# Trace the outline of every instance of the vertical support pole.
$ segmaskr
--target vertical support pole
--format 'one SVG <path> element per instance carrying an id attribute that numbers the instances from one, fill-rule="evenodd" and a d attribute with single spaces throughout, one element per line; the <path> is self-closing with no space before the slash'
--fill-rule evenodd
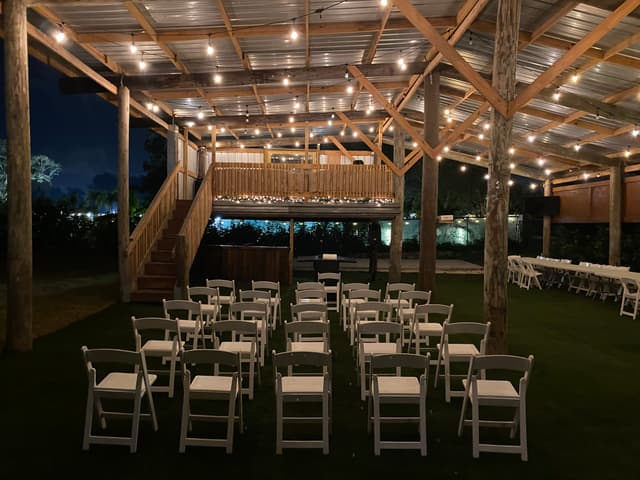
<path id="1" fill-rule="evenodd" d="M 622 163 L 610 168 L 609 225 L 609 265 L 620 265 L 621 259 L 621 239 L 622 217 L 622 197 L 624 170 Z"/>
<path id="2" fill-rule="evenodd" d="M 217 129 L 215 124 L 212 129 L 211 138 L 211 153 L 212 151 L 210 168 L 215 168 L 216 163 L 217 147 Z M 213 186 L 212 184 L 212 189 L 213 199 L 216 195 L 214 187 L 215 187 L 215 171 L 213 171 L 212 177 Z"/>
<path id="3" fill-rule="evenodd" d="M 7 190 L 8 196 L 7 295 L 7 331 L 6 346 L 9 351 L 21 352 L 32 351 L 32 224 L 31 163 L 27 33 L 27 3 L 23 0 L 3 2 L 5 82 L 5 106 L 7 145 Z"/>
<path id="4" fill-rule="evenodd" d="M 177 125 L 170 125 L 168 129 L 167 136 L 167 175 L 171 174 L 178 163 L 179 155 L 178 156 L 179 141 L 178 143 L 179 135 L 179 129 Z"/>
<path id="5" fill-rule="evenodd" d="M 203 178 L 206 173 L 207 167 L 207 151 L 205 146 L 200 146 L 197 153 L 198 165 L 198 177 Z"/>
<path id="6" fill-rule="evenodd" d="M 402 271 L 402 248 L 404 217 L 403 213 L 404 195 L 404 176 L 393 175 L 393 185 L 395 200 L 398 204 L 400 209 L 398 214 L 393 218 L 392 223 L 391 237 L 389 254 L 390 260 L 388 279 L 389 282 L 400 282 Z M 398 126 L 394 131 L 394 152 L 393 157 L 395 165 L 402 169 L 405 156 L 405 138 L 403 130 Z"/>
<path id="7" fill-rule="evenodd" d="M 484 281 L 483 304 L 484 321 L 492 323 L 487 349 L 487 353 L 508 353 L 507 298 L 507 279 L 509 180 L 510 175 L 508 150 L 511 144 L 513 119 L 505 117 L 492 108 L 491 116 L 492 126 L 489 153 L 489 178 L 487 190 L 487 210 L 484 251 Z M 516 97 L 515 80 L 521 5 L 520 0 L 500 0 L 498 4 L 494 54 L 492 85 L 505 101 L 510 102 Z"/>
<path id="8" fill-rule="evenodd" d="M 293 281 L 293 275 L 294 253 L 294 219 L 292 218 L 289 223 L 289 283 L 291 284 Z"/>
<path id="9" fill-rule="evenodd" d="M 418 285 L 422 290 L 435 291 L 436 277 L 436 239 L 438 195 L 438 163 L 436 158 L 432 158 L 423 153 L 421 199 L 420 246 Z M 439 131 L 440 75 L 439 71 L 434 71 L 424 81 L 424 138 L 432 147 L 439 144 Z"/>
<path id="10" fill-rule="evenodd" d="M 551 216 L 544 216 L 543 219 L 542 246 L 542 256 L 546 257 L 550 257 L 551 231 Z M 553 195 L 551 179 L 547 179 L 544 183 L 544 196 L 548 197 Z"/>
<path id="11" fill-rule="evenodd" d="M 188 194 L 188 184 L 189 186 L 188 177 L 188 165 L 189 143 L 189 130 L 186 126 L 184 129 L 183 150 L 183 194 L 182 198 L 186 200 L 191 198 Z"/>
<path id="12" fill-rule="evenodd" d="M 126 302 L 130 301 L 130 293 L 132 285 L 131 272 L 129 272 L 128 251 L 130 232 L 129 201 L 129 133 L 130 93 L 128 88 L 121 85 L 119 89 L 118 106 L 118 221 L 118 260 L 120 283 L 120 291 L 121 301 Z"/>

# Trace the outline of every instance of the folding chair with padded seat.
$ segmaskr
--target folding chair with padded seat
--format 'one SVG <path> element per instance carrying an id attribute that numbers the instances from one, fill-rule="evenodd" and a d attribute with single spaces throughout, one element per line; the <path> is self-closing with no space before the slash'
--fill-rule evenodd
<path id="1" fill-rule="evenodd" d="M 238 369 L 240 385 L 243 394 L 247 394 L 249 399 L 252 400 L 254 396 L 254 379 L 257 374 L 259 384 L 261 381 L 260 367 L 255 365 L 259 362 L 258 355 L 258 338 L 259 334 L 258 330 L 258 326 L 256 322 L 241 320 L 225 320 L 214 323 L 213 327 L 214 348 L 224 351 L 240 355 L 240 369 Z M 244 374 L 242 368 L 243 363 L 249 365 L 245 373 L 248 378 L 246 387 L 242 386 Z"/>
<path id="2" fill-rule="evenodd" d="M 296 303 L 299 304 L 303 303 L 320 304 L 327 305 L 327 297 L 326 290 L 322 289 L 314 289 L 296 290 L 295 295 Z"/>
<path id="3" fill-rule="evenodd" d="M 631 316 L 634 320 L 637 315 L 640 302 L 640 283 L 633 279 L 625 278 L 621 278 L 620 281 L 622 285 L 623 292 L 620 309 L 620 316 L 626 315 L 627 316 Z M 631 310 L 624 309 L 627 305 L 631 305 Z"/>
<path id="4" fill-rule="evenodd" d="M 162 358 L 163 362 L 168 359 L 169 363 L 169 369 L 148 369 L 148 372 L 156 375 L 167 374 L 169 378 L 167 386 L 152 385 L 151 392 L 168 392 L 168 397 L 173 398 L 176 370 L 176 364 L 179 359 L 179 352 L 184 347 L 184 342 L 180 340 L 181 336 L 178 321 L 164 318 L 147 317 L 143 318 L 137 318 L 131 317 L 136 348 L 137 352 L 143 351 L 147 360 L 150 357 L 158 357 Z M 159 338 L 155 338 L 156 334 Z"/>
<path id="5" fill-rule="evenodd" d="M 205 348 L 205 338 L 202 317 L 201 303 L 188 300 L 168 300 L 162 299 L 163 309 L 165 318 L 170 319 L 177 319 L 181 333 L 186 334 L 186 341 L 193 340 L 193 348 L 198 349 L 198 338 L 202 337 L 202 347 Z"/>
<path id="6" fill-rule="evenodd" d="M 201 311 L 206 320 L 205 326 L 210 327 L 211 323 L 215 321 L 219 315 L 219 290 L 214 287 L 209 287 L 197 286 L 193 287 L 187 286 L 187 296 L 189 300 L 199 302 L 201 303 Z"/>
<path id="7" fill-rule="evenodd" d="M 235 280 L 217 279 L 207 279 L 205 283 L 207 287 L 217 288 L 219 292 L 218 298 L 219 312 L 219 319 L 224 319 L 223 310 L 226 306 L 227 312 L 226 320 L 228 318 L 228 307 L 236 301 L 236 289 Z"/>
<path id="8" fill-rule="evenodd" d="M 474 356 L 484 354 L 491 323 L 461 322 L 456 323 L 444 322 L 440 342 L 437 346 L 438 350 L 438 357 L 434 385 L 436 389 L 441 365 L 444 365 L 445 393 L 445 401 L 450 404 L 451 397 L 460 397 L 465 395 L 464 391 L 456 390 L 452 390 L 451 385 L 451 378 L 467 377 L 463 374 L 455 374 L 451 372 L 452 364 L 461 363 L 469 363 Z M 469 343 L 470 337 L 479 339 L 479 346 L 473 343 Z M 458 338 L 462 337 L 463 342 L 457 343 L 451 341 L 451 337 Z"/>
<path id="9" fill-rule="evenodd" d="M 323 282 L 318 281 L 318 282 L 309 281 L 307 282 L 297 282 L 296 287 L 296 291 L 311 290 L 324 290 L 325 286 Z"/>
<path id="10" fill-rule="evenodd" d="M 527 461 L 526 396 L 534 358 L 531 354 L 528 358 L 506 355 L 477 355 L 471 359 L 467 378 L 463 381 L 465 392 L 458 427 L 458 436 L 462 436 L 463 426 L 472 426 L 473 448 L 473 457 L 478 459 L 480 452 L 509 453 L 520 453 L 522 461 Z M 519 445 L 489 444 L 480 444 L 479 433 L 480 427 L 498 427 L 510 429 L 510 437 L 514 438 L 519 427 L 520 433 Z M 515 412 L 513 419 L 506 421 L 480 419 L 479 411 L 481 406 L 514 408 Z M 502 379 L 484 379 L 489 371 L 514 371 L 523 373 L 517 390 L 510 381 Z M 468 403 L 471 403 L 472 419 L 465 419 Z"/>
<path id="11" fill-rule="evenodd" d="M 322 448 L 323 454 L 329 454 L 329 439 L 331 416 L 331 378 L 332 374 L 331 361 L 331 352 L 322 353 L 316 352 L 288 352 L 276 353 L 274 350 L 272 354 L 275 379 L 276 409 L 276 454 L 282 454 L 283 448 Z M 322 435 L 320 440 L 296 440 L 284 438 L 284 426 L 286 422 L 293 423 L 322 423 Z M 322 407 L 322 416 L 285 416 L 284 403 L 300 403 L 302 402 L 320 402 Z M 281 372 L 286 369 L 288 371 L 294 367 L 308 367 L 317 368 L 319 374 L 291 375 L 283 376 Z"/>
<path id="12" fill-rule="evenodd" d="M 400 303 L 404 305 L 409 305 L 404 302 L 400 302 L 400 294 L 404 292 L 413 291 L 415 290 L 415 283 L 404 283 L 400 282 L 390 283 L 388 282 L 385 289 L 384 300 L 387 303 L 392 303 L 394 310 L 393 312 L 394 320 Z"/>
<path id="13" fill-rule="evenodd" d="M 396 308 L 398 313 L 398 321 L 403 327 L 403 335 L 402 342 L 403 346 L 411 341 L 411 328 L 415 312 L 416 305 L 429 304 L 431 300 L 431 291 L 412 290 L 414 291 L 408 291 L 400 292 L 398 298 L 398 303 Z"/>
<path id="14" fill-rule="evenodd" d="M 103 349 L 92 349 L 82 346 L 82 352 L 88 378 L 88 388 L 82 449 L 87 451 L 91 444 L 125 445 L 129 447 L 131 453 L 136 453 L 140 418 L 151 418 L 154 430 L 158 431 L 158 426 L 151 388 L 156 379 L 156 375 L 148 375 L 144 351 L 137 352 L 107 348 Z M 94 409 L 103 430 L 107 428 L 107 418 L 132 418 L 131 437 L 103 435 L 96 435 L 92 433 Z M 133 412 L 103 410 L 102 399 L 133 400 Z M 147 397 L 150 413 L 146 414 L 141 413 L 141 405 L 143 396 Z M 109 370 L 116 365 L 126 365 L 130 371 Z"/>
<path id="15" fill-rule="evenodd" d="M 233 303 L 229 309 L 229 316 L 231 320 L 251 321 L 256 323 L 258 332 L 257 343 L 258 341 L 258 353 L 260 366 L 264 366 L 264 361 L 268 338 L 267 329 L 269 314 L 269 308 L 267 304 L 263 302 L 252 302 L 243 301 Z"/>
<path id="16" fill-rule="evenodd" d="M 424 340 L 425 351 L 429 351 L 433 356 L 437 358 L 437 352 L 435 348 L 429 349 L 430 341 L 430 337 L 436 337 L 440 339 L 444 322 L 450 322 L 453 310 L 453 304 L 448 305 L 440 304 L 422 304 L 415 307 L 410 330 L 409 350 L 413 342 L 414 346 L 414 352 L 420 354 L 423 350 L 421 345 Z"/>
<path id="17" fill-rule="evenodd" d="M 350 296 L 351 292 L 357 290 L 369 290 L 369 283 L 364 283 L 354 282 L 352 283 L 343 283 L 341 287 L 340 311 L 339 315 L 342 320 L 343 330 L 345 331 L 347 330 L 350 318 L 349 319 L 350 313 L 349 304 Z"/>
<path id="18" fill-rule="evenodd" d="M 330 309 L 339 312 L 340 308 L 341 290 L 341 273 L 325 272 L 318 272 L 318 282 L 322 283 L 327 294 L 328 305 Z M 331 294 L 331 300 L 329 297 Z"/>
<path id="19" fill-rule="evenodd" d="M 196 446 L 224 447 L 227 453 L 232 453 L 235 422 L 238 419 L 240 432 L 243 431 L 242 395 L 240 385 L 240 354 L 208 349 L 186 351 L 182 353 L 183 363 L 183 401 L 179 452 L 184 453 L 187 445 Z M 222 421 L 227 423 L 226 436 L 222 438 L 198 437 L 192 437 L 188 436 L 193 421 L 208 422 L 218 422 Z M 227 401 L 227 415 L 215 415 L 207 413 L 192 413 L 191 408 L 191 400 Z M 212 375 L 208 372 L 217 371 L 220 365 L 233 368 L 231 375 Z M 199 365 L 208 367 L 205 374 L 192 373 Z M 236 407 L 239 412 L 236 416 Z"/>
<path id="20" fill-rule="evenodd" d="M 354 325 L 356 308 L 358 304 L 370 302 L 377 302 L 383 304 L 385 303 L 381 301 L 381 294 L 380 290 L 364 289 L 359 290 L 352 290 L 349 292 L 347 308 L 348 315 L 348 319 L 347 327 L 349 331 L 350 344 L 354 346 L 355 332 L 355 323 Z M 389 316 L 386 320 L 390 320 L 391 313 L 389 310 Z M 381 307 L 387 311 L 386 307 Z"/>
<path id="21" fill-rule="evenodd" d="M 358 365 L 359 371 L 359 381 L 361 389 L 361 400 L 365 401 L 370 392 L 368 386 L 371 373 L 367 373 L 367 366 L 370 362 L 372 357 L 383 354 L 401 353 L 401 341 L 402 329 L 401 325 L 395 322 L 385 321 L 367 321 L 357 324 Z"/>
<path id="22" fill-rule="evenodd" d="M 521 262 L 522 273 L 520 286 L 528 291 L 532 285 L 542 289 L 539 277 L 540 277 L 544 274 L 534 269 L 533 265 L 527 262 Z"/>
<path id="23" fill-rule="evenodd" d="M 271 295 L 270 291 L 264 290 L 239 290 L 239 298 L 241 302 L 254 302 L 266 304 L 267 321 L 268 333 L 271 334 L 275 327 L 273 323 L 274 321 L 272 316 L 271 299 Z"/>
<path id="24" fill-rule="evenodd" d="M 271 281 L 252 281 L 252 290 L 263 290 L 270 293 L 269 306 L 270 304 L 271 310 L 272 328 L 275 329 L 280 322 L 281 324 L 281 306 L 280 283 L 279 281 L 275 282 Z"/>
<path id="25" fill-rule="evenodd" d="M 328 322 L 318 321 L 296 321 L 285 323 L 285 337 L 287 344 L 286 351 L 300 351 L 327 352 L 329 349 L 329 326 Z"/>
<path id="26" fill-rule="evenodd" d="M 317 321 L 328 322 L 328 307 L 326 303 L 299 303 L 297 304 L 290 304 L 291 321 L 295 322 L 298 321 Z"/>
<path id="27" fill-rule="evenodd" d="M 427 414 L 426 401 L 430 359 L 429 354 L 425 356 L 407 353 L 377 355 L 371 358 L 371 370 L 372 374 L 371 387 L 371 393 L 368 404 L 368 431 L 373 423 L 374 430 L 374 455 L 380 455 L 381 449 L 419 449 L 422 456 L 426 456 L 427 450 L 426 418 Z M 418 422 L 419 441 L 386 441 L 381 439 L 381 423 L 412 423 Z M 400 417 L 394 416 L 382 416 L 381 407 L 385 404 L 400 404 L 404 405 L 413 404 L 418 406 L 418 417 L 413 417 L 404 415 Z M 415 376 L 402 376 L 402 369 L 416 370 L 420 372 L 419 378 Z M 396 375 L 382 375 L 375 373 L 382 370 L 395 369 Z"/>

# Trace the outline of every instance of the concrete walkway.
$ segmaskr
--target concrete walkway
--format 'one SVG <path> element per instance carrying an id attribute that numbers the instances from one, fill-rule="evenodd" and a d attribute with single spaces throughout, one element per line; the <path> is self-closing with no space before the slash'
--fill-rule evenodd
<path id="1" fill-rule="evenodd" d="M 449 259 L 438 259 L 436 262 L 436 269 L 437 273 L 467 274 L 482 274 L 483 270 L 482 266 L 461 260 Z M 340 263 L 340 271 L 350 271 L 367 272 L 369 267 L 369 260 L 366 258 L 357 258 L 355 263 Z M 402 264 L 402 272 L 413 273 L 418 272 L 418 259 L 403 259 Z M 299 271 L 313 271 L 313 262 L 301 262 L 294 258 L 294 270 Z M 389 268 L 389 258 L 378 259 L 377 271 L 384 272 L 388 272 Z"/>

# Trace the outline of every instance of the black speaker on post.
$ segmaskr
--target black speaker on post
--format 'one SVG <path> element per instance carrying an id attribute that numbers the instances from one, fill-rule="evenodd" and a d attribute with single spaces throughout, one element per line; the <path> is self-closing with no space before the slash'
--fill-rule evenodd
<path id="1" fill-rule="evenodd" d="M 525 200 L 525 213 L 536 217 L 549 216 L 555 216 L 559 214 L 560 210 L 560 196 L 540 196 L 538 197 L 527 197 Z"/>

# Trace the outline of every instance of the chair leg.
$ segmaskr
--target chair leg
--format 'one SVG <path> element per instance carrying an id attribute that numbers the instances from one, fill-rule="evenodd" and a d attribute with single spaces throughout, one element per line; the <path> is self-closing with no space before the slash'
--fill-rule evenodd
<path id="1" fill-rule="evenodd" d="M 184 390 L 182 410 L 181 429 L 180 437 L 179 450 L 180 454 L 185 452 L 186 442 L 187 433 L 189 425 L 189 397 L 188 390 L 189 386 L 185 384 Z"/>
<path id="2" fill-rule="evenodd" d="M 94 405 L 94 394 L 90 385 L 88 393 L 85 416 L 85 421 L 83 439 L 82 450 L 88 450 L 90 445 L 89 438 L 91 434 L 92 428 L 93 419 L 94 411 L 93 413 Z"/>
<path id="3" fill-rule="evenodd" d="M 510 430 L 510 437 L 511 439 L 515 438 L 515 435 L 518 429 L 519 421 L 519 408 L 516 408 L 514 413 L 514 417 L 512 422 L 512 426 Z"/>
<path id="4" fill-rule="evenodd" d="M 276 454 L 281 456 L 282 452 L 283 432 L 283 400 L 280 394 L 276 394 Z"/>
<path id="5" fill-rule="evenodd" d="M 444 363 L 445 388 L 445 399 L 447 403 L 451 403 L 451 383 L 450 362 L 448 358 Z"/>
<path id="6" fill-rule="evenodd" d="M 323 396 L 322 405 L 323 414 L 322 425 L 323 453 L 325 455 L 329 455 L 329 397 L 328 392 L 325 392 Z"/>
<path id="7" fill-rule="evenodd" d="M 232 392 L 229 399 L 228 406 L 227 430 L 226 439 L 226 453 L 228 454 L 232 453 L 233 447 L 234 426 L 235 416 L 235 396 L 239 393 L 235 392 Z"/>
<path id="8" fill-rule="evenodd" d="M 248 382 L 249 386 L 249 399 L 253 401 L 254 395 L 254 385 L 255 363 L 255 359 L 252 358 L 249 363 L 249 378 Z"/>
<path id="9" fill-rule="evenodd" d="M 465 415 L 466 415 L 466 410 L 468 402 L 468 395 L 466 387 L 465 390 L 465 394 L 463 400 L 463 402 L 460 415 L 458 429 L 458 437 L 461 437 L 463 432 Z"/>
<path id="10" fill-rule="evenodd" d="M 169 398 L 173 398 L 174 392 L 175 378 L 176 366 L 176 356 L 174 351 L 173 353 L 170 362 L 169 385 L 168 392 L 168 396 Z"/>
<path id="11" fill-rule="evenodd" d="M 138 392 L 134 400 L 134 409 L 132 419 L 132 426 L 130 444 L 130 452 L 135 453 L 137 449 L 137 443 L 139 427 L 140 415 L 142 399 L 142 394 Z"/>
<path id="12" fill-rule="evenodd" d="M 419 423 L 421 452 L 421 456 L 427 456 L 427 443 L 426 420 L 426 392 L 423 398 L 421 395 L 419 410 Z"/>
<path id="13" fill-rule="evenodd" d="M 374 454 L 379 457 L 381 450 L 380 441 L 381 443 L 381 433 L 380 410 L 380 403 L 379 399 L 376 395 L 373 400 L 373 415 L 374 437 Z"/>
<path id="14" fill-rule="evenodd" d="M 479 458 L 479 407 L 477 402 L 472 402 L 472 440 L 473 458 Z"/>
<path id="15" fill-rule="evenodd" d="M 526 407 L 524 403 L 520 406 L 520 436 L 521 458 L 522 461 L 528 461 L 527 431 L 526 420 Z"/>
<path id="16" fill-rule="evenodd" d="M 442 362 L 442 349 L 443 348 L 439 349 L 435 375 L 434 382 L 434 388 L 437 388 L 438 380 L 439 376 L 440 366 Z"/>

